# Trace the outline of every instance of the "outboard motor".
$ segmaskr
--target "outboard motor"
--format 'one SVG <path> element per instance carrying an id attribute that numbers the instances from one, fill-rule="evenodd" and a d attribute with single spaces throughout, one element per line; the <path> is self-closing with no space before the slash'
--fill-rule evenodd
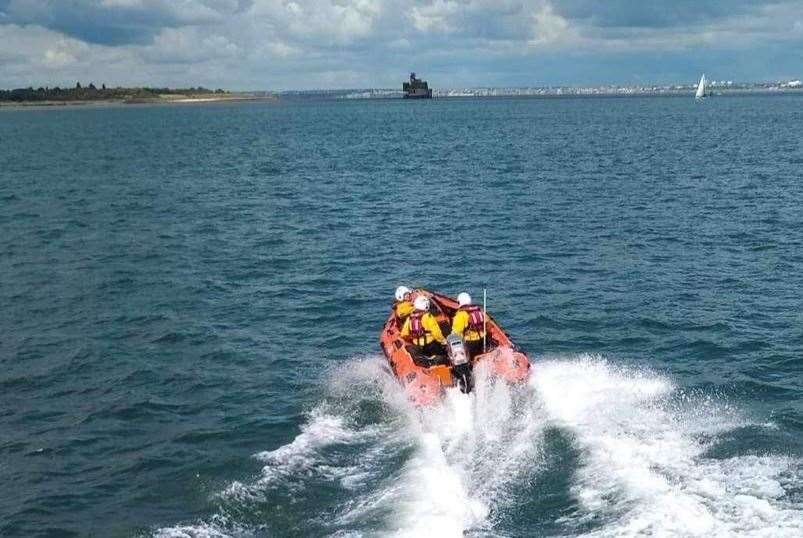
<path id="1" fill-rule="evenodd" d="M 473 379 L 469 357 L 461 337 L 451 333 L 446 339 L 446 345 L 447 355 L 452 366 L 452 373 L 453 377 L 457 382 L 462 392 L 467 393 L 471 392 L 473 385 Z"/>

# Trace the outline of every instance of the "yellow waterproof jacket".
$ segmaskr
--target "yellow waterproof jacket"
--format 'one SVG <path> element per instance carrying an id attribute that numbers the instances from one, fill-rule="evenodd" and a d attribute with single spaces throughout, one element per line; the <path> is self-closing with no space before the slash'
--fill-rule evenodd
<path id="1" fill-rule="evenodd" d="M 413 312 L 414 308 L 410 301 L 399 301 L 394 304 L 394 312 L 396 316 L 400 321 L 406 318 Z"/>
<path id="2" fill-rule="evenodd" d="M 421 325 L 426 332 L 423 337 L 413 339 L 412 343 L 417 346 L 423 346 L 431 343 L 436 340 L 444 345 L 446 341 L 439 326 L 437 321 L 433 315 L 427 312 L 421 316 Z M 401 331 L 401 336 L 404 338 L 410 336 L 410 316 L 405 321 Z"/>
<path id="3" fill-rule="evenodd" d="M 469 313 L 461 309 L 455 314 L 452 323 L 452 333 L 459 335 L 466 341 L 476 341 L 483 338 L 484 331 L 465 330 L 469 323 Z"/>

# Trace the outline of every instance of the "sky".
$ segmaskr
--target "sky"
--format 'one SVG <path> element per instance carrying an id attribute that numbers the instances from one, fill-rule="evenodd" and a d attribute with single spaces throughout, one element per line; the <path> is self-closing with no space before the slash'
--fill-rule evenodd
<path id="1" fill-rule="evenodd" d="M 395 88 L 414 70 L 436 88 L 569 85 L 577 86 L 693 83 L 704 71 L 711 80 L 756 81 L 803 79 L 803 0 L 225 0 L 0 0 L 0 88 L 86 83 L 129 86 L 199 86 L 243 90 Z"/>

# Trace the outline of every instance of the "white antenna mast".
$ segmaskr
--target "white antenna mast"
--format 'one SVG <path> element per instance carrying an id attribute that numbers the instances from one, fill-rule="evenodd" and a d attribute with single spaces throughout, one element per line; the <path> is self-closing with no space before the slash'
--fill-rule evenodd
<path id="1" fill-rule="evenodd" d="M 486 347 L 487 335 L 487 288 L 483 288 L 483 354 L 487 351 Z"/>

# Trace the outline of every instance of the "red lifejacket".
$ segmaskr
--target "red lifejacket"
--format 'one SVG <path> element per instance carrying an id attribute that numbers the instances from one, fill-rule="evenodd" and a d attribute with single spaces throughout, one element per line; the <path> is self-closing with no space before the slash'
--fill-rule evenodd
<path id="1" fill-rule="evenodd" d="M 421 338 L 426 336 L 428 332 L 424 327 L 422 322 L 422 318 L 425 313 L 420 311 L 414 311 L 409 317 L 409 334 L 415 343 Z"/>
<path id="2" fill-rule="evenodd" d="M 478 306 L 472 305 L 465 305 L 460 307 L 460 309 L 468 314 L 468 321 L 466 326 L 466 330 L 470 330 L 479 334 L 483 333 L 485 329 L 484 316 L 482 311 Z"/>

